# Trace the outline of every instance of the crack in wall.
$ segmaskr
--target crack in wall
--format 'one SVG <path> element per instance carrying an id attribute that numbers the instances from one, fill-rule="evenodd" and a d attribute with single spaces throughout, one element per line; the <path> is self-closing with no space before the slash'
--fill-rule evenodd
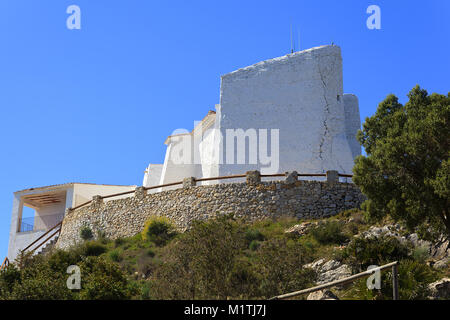
<path id="1" fill-rule="evenodd" d="M 322 160 L 321 167 L 322 171 L 324 171 L 323 162 L 324 158 L 323 157 L 324 150 L 323 150 L 327 136 L 332 140 L 332 138 L 330 135 L 330 129 L 328 124 L 330 113 L 330 104 L 327 97 L 327 92 L 328 86 L 327 88 L 326 78 L 321 68 L 320 61 L 321 59 L 317 59 L 317 67 L 321 82 L 322 82 L 323 96 L 325 103 L 324 111 L 323 130 L 323 134 L 320 141 L 319 146 L 319 159 Z M 333 55 L 327 55 L 335 58 L 330 64 L 330 73 L 335 69 L 336 61 L 336 57 Z M 333 144 L 331 140 L 330 145 L 331 149 Z M 332 149 L 329 150 L 332 152 Z"/>
<path id="2" fill-rule="evenodd" d="M 323 96 L 325 103 L 324 114 L 325 112 L 325 117 L 323 121 L 324 132 L 321 138 L 319 146 L 319 156 L 320 160 L 323 160 L 323 148 L 325 141 L 325 139 L 329 132 L 328 123 L 328 116 L 330 112 L 330 108 L 329 110 L 330 105 L 326 96 L 327 86 L 325 81 L 324 76 L 320 67 L 320 63 L 318 60 L 318 70 L 322 84 L 323 92 Z M 321 165 L 322 167 L 322 172 L 323 170 L 323 162 Z"/>

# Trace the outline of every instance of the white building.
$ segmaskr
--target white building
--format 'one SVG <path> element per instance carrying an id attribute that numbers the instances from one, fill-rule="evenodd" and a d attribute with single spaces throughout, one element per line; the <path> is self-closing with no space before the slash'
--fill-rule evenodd
<path id="1" fill-rule="evenodd" d="M 295 170 L 300 173 L 323 173 L 329 170 L 336 170 L 347 174 L 351 174 L 355 156 L 361 155 L 361 148 L 356 139 L 356 134 L 360 126 L 360 117 L 357 96 L 343 93 L 343 76 L 341 50 L 337 45 L 317 47 L 261 62 L 221 76 L 220 104 L 216 106 L 216 111 L 210 111 L 204 119 L 196 125 L 192 132 L 176 130 L 165 142 L 167 149 L 164 164 L 150 164 L 146 171 L 143 184 L 147 187 L 180 181 L 187 177 L 205 178 L 245 173 L 250 170 L 259 170 L 263 173 L 282 173 Z"/>
<path id="2" fill-rule="evenodd" d="M 89 201 L 96 195 L 104 196 L 129 191 L 135 190 L 136 186 L 127 186 L 101 185 L 81 183 L 68 183 L 66 184 L 56 185 L 36 188 L 32 188 L 15 192 L 13 206 L 9 240 L 8 255 L 9 261 L 14 261 L 19 252 L 31 244 L 60 222 L 63 220 L 67 208 L 73 208 Z M 34 214 L 28 217 L 23 217 L 24 207 L 31 208 Z M 36 244 L 40 243 L 53 233 L 51 231 Z M 37 252 L 45 246 L 44 244 Z"/>
<path id="3" fill-rule="evenodd" d="M 241 174 L 251 170 L 258 170 L 264 173 L 282 173 L 295 170 L 300 173 L 323 173 L 331 169 L 348 174 L 352 172 L 354 158 L 362 152 L 355 136 L 360 126 L 358 101 L 356 96 L 343 93 L 342 61 L 340 48 L 336 46 L 321 46 L 258 63 L 221 76 L 220 102 L 213 111 L 209 111 L 203 120 L 195 124 L 193 131 L 177 130 L 165 140 L 167 149 L 164 164 L 150 164 L 145 173 L 143 185 L 149 187 L 180 181 L 188 177 L 205 178 Z M 73 208 L 92 199 L 96 195 L 104 196 L 134 190 L 137 186 L 119 186 L 70 183 L 24 190 L 14 193 L 14 200 L 9 241 L 8 257 L 12 262 L 19 252 L 45 234 L 62 220 L 67 208 Z M 34 216 L 23 217 L 23 206 L 34 209 Z M 215 180 L 203 184 L 222 182 Z M 149 192 L 157 192 L 161 189 L 153 189 Z"/>

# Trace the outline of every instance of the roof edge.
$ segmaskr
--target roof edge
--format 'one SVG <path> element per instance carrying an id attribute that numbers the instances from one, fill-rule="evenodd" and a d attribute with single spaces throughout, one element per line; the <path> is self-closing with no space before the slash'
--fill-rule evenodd
<path id="1" fill-rule="evenodd" d="M 41 190 L 59 188 L 69 187 L 75 185 L 85 185 L 104 186 L 123 187 L 137 187 L 137 185 L 122 185 L 102 184 L 89 183 L 73 182 L 69 182 L 71 183 L 58 184 L 46 186 L 30 188 L 25 189 L 16 191 L 15 190 L 14 194 L 21 193 L 27 191 Z"/>

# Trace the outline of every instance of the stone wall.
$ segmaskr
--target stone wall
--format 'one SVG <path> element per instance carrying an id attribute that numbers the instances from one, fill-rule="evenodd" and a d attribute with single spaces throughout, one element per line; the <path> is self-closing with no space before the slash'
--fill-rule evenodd
<path id="1" fill-rule="evenodd" d="M 67 212 L 62 227 L 62 231 L 56 246 L 60 248 L 66 248 L 80 241 L 79 231 L 83 225 L 87 225 L 94 231 L 100 230 L 111 239 L 133 236 L 141 231 L 146 220 L 153 216 L 165 216 L 171 219 L 180 231 L 186 230 L 194 220 L 203 220 L 224 214 L 233 213 L 239 217 L 243 217 L 251 221 L 267 218 L 274 218 L 282 216 L 290 216 L 300 218 L 321 218 L 336 214 L 343 210 L 359 207 L 365 198 L 354 184 L 336 182 L 337 177 L 336 172 L 328 172 L 328 182 L 297 180 L 296 172 L 287 173 L 284 181 L 262 181 L 258 172 L 247 172 L 247 181 L 242 183 L 230 183 L 205 186 L 195 186 L 195 180 L 185 181 L 183 188 L 150 194 L 142 188 L 137 188 L 134 195 L 128 198 L 103 202 L 101 197 L 94 197 L 91 205 Z"/>

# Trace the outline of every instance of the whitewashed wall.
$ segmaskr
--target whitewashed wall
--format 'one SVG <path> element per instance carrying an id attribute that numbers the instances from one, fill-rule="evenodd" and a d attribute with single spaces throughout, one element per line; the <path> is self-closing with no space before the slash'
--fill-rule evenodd
<path id="1" fill-rule="evenodd" d="M 323 46 L 261 62 L 222 76 L 220 105 L 221 109 L 218 118 L 219 127 L 225 138 L 227 129 L 244 128 L 242 129 L 256 128 L 279 129 L 279 153 L 280 163 L 277 172 L 296 170 L 300 172 L 321 173 L 327 170 L 337 170 L 344 173 L 351 173 L 353 165 L 353 157 L 347 138 L 344 104 L 343 97 L 342 61 L 340 48 L 336 46 Z M 264 172 L 264 165 L 227 165 L 220 165 L 219 175 L 236 174 L 259 168 Z M 224 153 L 226 158 L 226 147 Z"/>
<path id="2" fill-rule="evenodd" d="M 143 182 L 143 186 L 146 187 L 156 186 L 159 185 L 163 168 L 163 164 L 149 164 L 146 171 Z M 152 193 L 156 191 L 157 190 L 151 190 L 148 192 Z"/>
<path id="3" fill-rule="evenodd" d="M 301 173 L 323 173 L 329 170 L 336 170 L 342 173 L 351 173 L 355 157 L 361 153 L 361 148 L 356 139 L 356 133 L 360 126 L 358 99 L 355 95 L 343 93 L 343 73 L 341 50 L 337 45 L 318 47 L 261 62 L 224 75 L 221 79 L 220 104 L 216 106 L 215 122 L 205 133 L 200 143 L 187 132 L 182 136 L 171 136 L 166 142 L 168 146 L 159 184 L 164 184 L 179 181 L 186 177 L 209 177 L 242 174 L 250 170 L 259 170 L 263 173 L 281 173 L 295 170 Z M 226 145 L 232 140 L 227 137 L 227 132 L 241 129 L 249 134 L 244 152 L 246 158 L 244 163 L 238 163 L 236 141 L 234 149 L 230 153 L 235 162 L 230 163 Z M 190 139 L 193 153 L 199 152 L 202 164 L 177 164 L 172 161 L 179 151 L 178 144 L 180 139 Z M 251 151 L 248 145 L 252 129 L 256 130 L 257 136 L 256 163 L 250 163 L 249 158 Z M 268 150 L 261 148 L 261 134 L 264 134 L 269 144 Z M 279 143 L 276 149 L 272 138 L 277 138 Z M 203 184 L 214 184 L 220 181 L 211 181 Z M 270 157 L 264 161 L 262 154 Z M 265 128 L 269 132 L 260 132 Z"/>
<path id="4" fill-rule="evenodd" d="M 78 183 L 73 186 L 74 202 L 73 207 L 77 206 L 91 200 L 94 196 L 98 195 L 103 196 L 135 190 L 136 186 L 123 186 L 107 185 L 85 184 L 78 184 Z M 126 198 L 134 195 L 132 194 L 128 195 L 124 195 L 109 199 L 105 199 L 106 202 L 112 199 Z"/>
<path id="5" fill-rule="evenodd" d="M 357 155 L 361 155 L 361 146 L 356 138 L 357 131 L 361 128 L 361 124 L 358 99 L 355 95 L 351 94 L 344 94 L 345 119 L 346 123 L 346 136 L 352 152 L 352 155 L 355 159 Z"/>
<path id="6" fill-rule="evenodd" d="M 57 223 L 48 216 L 59 215 L 64 216 L 67 208 L 71 208 L 91 200 L 93 196 L 98 195 L 106 196 L 112 194 L 135 190 L 136 186 L 120 186 L 106 185 L 80 184 L 76 183 L 33 190 L 27 190 L 15 193 L 14 197 L 10 228 L 8 252 L 8 257 L 12 262 L 16 258 L 19 252 L 38 238 Z M 65 199 L 62 203 L 50 205 L 44 205 L 40 208 L 36 208 L 36 213 L 34 223 L 40 226 L 47 227 L 47 230 L 36 230 L 25 232 L 18 232 L 19 228 L 19 222 L 22 215 L 22 205 L 23 207 L 22 197 L 32 194 L 34 195 L 50 193 L 53 192 L 65 192 Z M 134 193 L 116 197 L 108 200 L 115 200 L 134 196 Z"/>

